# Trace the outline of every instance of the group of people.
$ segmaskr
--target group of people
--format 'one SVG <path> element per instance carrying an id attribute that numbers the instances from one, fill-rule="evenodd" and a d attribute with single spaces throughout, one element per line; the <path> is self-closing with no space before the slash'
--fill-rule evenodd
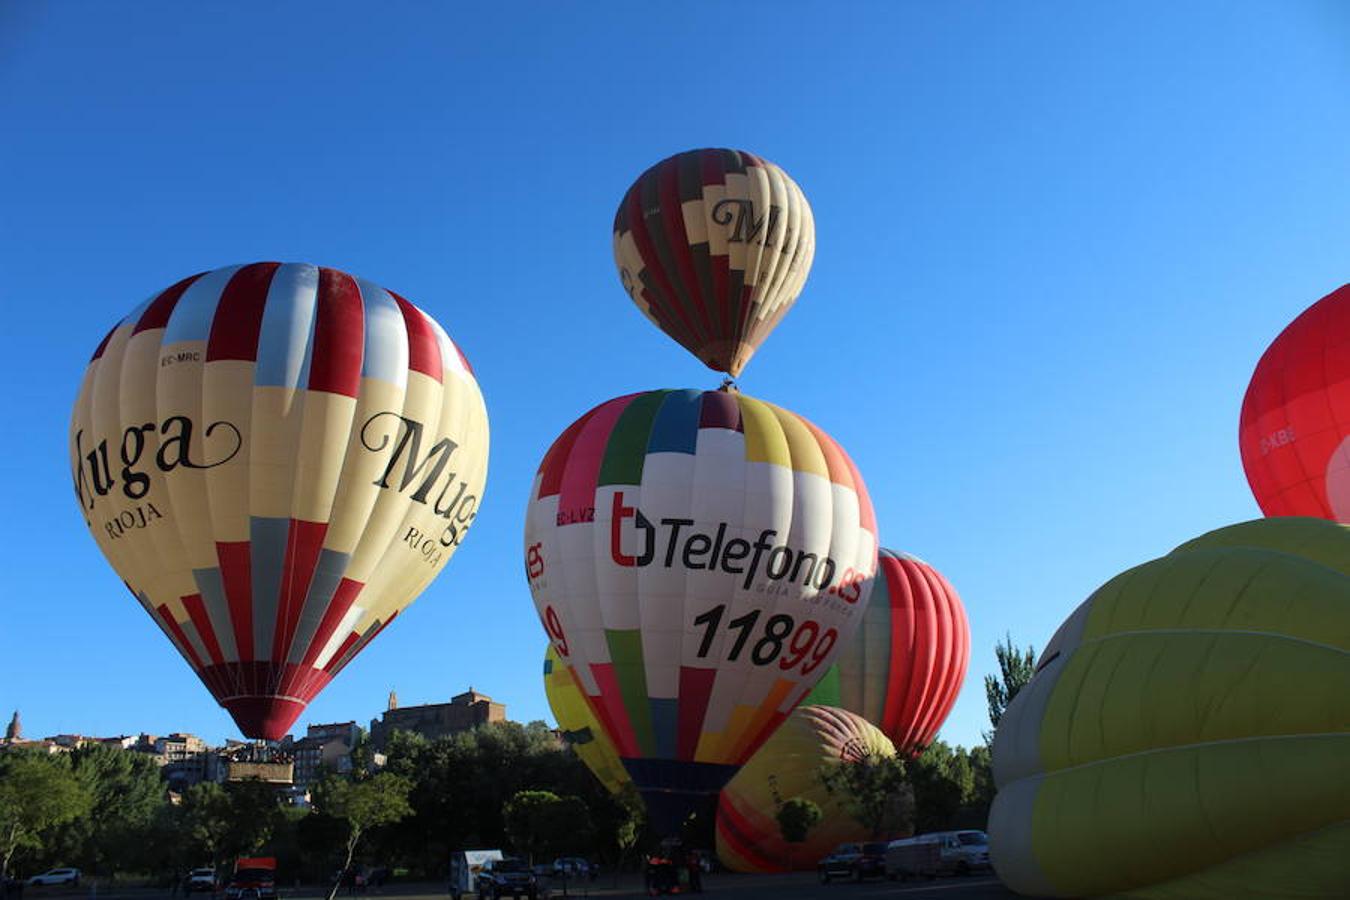
<path id="1" fill-rule="evenodd" d="M 645 886 L 647 893 L 652 896 L 679 892 L 702 893 L 703 889 L 702 880 L 703 868 L 702 861 L 697 851 L 692 850 L 682 851 L 678 848 L 674 848 L 663 854 L 653 854 L 647 858 L 644 872 Z"/>

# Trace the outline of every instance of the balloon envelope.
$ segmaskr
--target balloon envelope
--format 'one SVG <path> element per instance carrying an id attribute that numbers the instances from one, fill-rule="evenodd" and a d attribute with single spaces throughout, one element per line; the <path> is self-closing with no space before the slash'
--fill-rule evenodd
<path id="1" fill-rule="evenodd" d="M 84 375 L 70 428 L 70 458 L 76 495 L 91 535 L 132 593 L 249 738 L 280 739 L 310 700 L 443 569 L 475 517 L 486 474 L 488 426 L 482 397 L 466 359 L 436 322 L 402 297 L 336 270 L 301 264 L 257 263 L 194 275 L 155 295 L 118 323 L 100 344 Z"/>
<path id="2" fill-rule="evenodd" d="M 1140 897 L 1350 896 L 1350 826 L 1346 820 L 1350 790 L 1350 727 L 1346 715 L 1350 682 L 1350 528 L 1312 519 L 1274 518 L 1221 529 L 1112 579 L 1072 614 L 1045 648 L 1034 677 L 1015 697 L 1000 721 L 991 752 L 998 791 L 989 820 L 991 859 L 1005 884 L 1022 894 L 1073 897 L 1125 893 Z"/>
<path id="3" fill-rule="evenodd" d="M 1327 295 L 1297 317 L 1272 343 L 1259 361 L 1244 399 L 1240 416 L 1239 441 L 1244 468 L 1252 491 L 1267 516 L 1314 516 L 1350 523 L 1350 284 Z"/>
<path id="4" fill-rule="evenodd" d="M 840 843 L 867 841 L 872 833 L 851 815 L 841 795 L 828 792 L 820 776 L 823 769 L 868 758 L 895 756 L 895 748 L 884 734 L 860 716 L 845 710 L 815 705 L 798 707 L 725 787 L 719 798 L 716 828 L 717 854 L 724 866 L 740 872 L 771 872 L 815 868 L 818 861 Z M 808 831 L 806 842 L 790 845 L 783 839 L 776 817 L 783 802 L 797 797 L 814 802 L 824 814 L 820 822 Z"/>
<path id="5" fill-rule="evenodd" d="M 536 609 L 560 657 L 566 661 L 658 823 L 682 818 L 689 805 L 706 801 L 796 706 L 861 622 L 876 563 L 875 521 L 864 483 L 849 458 L 826 434 L 796 414 L 739 393 L 653 390 L 607 401 L 580 418 L 557 439 L 543 460 L 531 492 L 525 527 L 525 562 Z"/>
<path id="6" fill-rule="evenodd" d="M 615 260 L 623 286 L 639 309 L 660 328 L 714 370 L 738 375 L 753 353 L 795 301 L 805 281 L 814 256 L 814 223 L 809 205 L 799 187 L 779 167 L 750 153 L 726 149 L 700 149 L 674 155 L 649 169 L 629 188 L 615 215 L 613 242 Z"/>
<path id="7" fill-rule="evenodd" d="M 969 627 L 958 593 L 937 570 L 917 558 L 883 548 L 879 552 L 877 575 L 861 628 L 803 703 L 834 706 L 849 710 L 878 725 L 899 750 L 912 753 L 931 743 L 957 698 L 969 660 Z"/>
<path id="8" fill-rule="evenodd" d="M 546 696 L 564 740 L 610 793 L 620 794 L 631 782 L 610 740 L 601 728 L 584 696 L 569 671 L 550 643 L 546 653 L 543 670 Z"/>

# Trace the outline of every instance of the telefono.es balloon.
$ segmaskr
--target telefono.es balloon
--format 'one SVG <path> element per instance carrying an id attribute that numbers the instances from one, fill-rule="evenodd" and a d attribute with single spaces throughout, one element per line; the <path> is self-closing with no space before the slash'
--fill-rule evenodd
<path id="1" fill-rule="evenodd" d="M 534 482 L 525 524 L 525 564 L 536 610 L 561 660 L 565 661 L 639 790 L 657 829 L 671 830 L 696 807 L 711 816 L 714 795 L 807 693 L 861 623 L 876 565 L 876 524 L 863 479 L 834 439 L 796 414 L 737 392 L 662 391 L 633 394 L 602 403 L 569 426 L 546 453 Z"/>
<path id="2" fill-rule="evenodd" d="M 1267 516 L 1315 516 L 1350 524 L 1350 284 L 1327 295 L 1303 312 L 1274 339 L 1259 361 L 1241 406 L 1239 442 L 1243 464 L 1252 492 Z"/>
<path id="3" fill-rule="evenodd" d="M 779 167 L 752 154 L 731 149 L 700 149 L 677 154 L 651 167 L 629 188 L 616 213 L 613 232 L 614 259 L 624 288 L 644 315 L 709 367 L 736 376 L 798 298 L 814 259 L 815 235 L 811 209 L 798 185 Z"/>
<path id="4" fill-rule="evenodd" d="M 486 478 L 488 421 L 479 387 L 465 357 L 434 319 L 397 294 L 331 268 L 269 262 L 222 268 L 187 278 L 156 294 L 119 322 L 100 343 L 86 370 L 72 416 L 69 443 L 75 493 L 91 535 L 128 588 L 248 737 L 279 739 L 318 692 L 417 596 L 448 562 L 474 521 Z"/>

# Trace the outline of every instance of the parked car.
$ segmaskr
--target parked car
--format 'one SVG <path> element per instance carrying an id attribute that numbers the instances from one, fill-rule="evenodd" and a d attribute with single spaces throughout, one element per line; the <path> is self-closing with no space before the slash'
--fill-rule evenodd
<path id="1" fill-rule="evenodd" d="M 852 843 L 842 844 L 835 848 L 834 852 L 819 861 L 818 866 L 818 875 L 821 883 L 827 883 L 833 878 L 846 878 L 856 881 L 871 877 L 880 877 L 885 875 L 885 855 L 888 845 L 883 842 L 871 842 L 862 844 Z"/>
<path id="2" fill-rule="evenodd" d="M 555 876 L 565 878 L 569 880 L 582 880 L 592 876 L 593 868 L 587 859 L 579 857 L 560 857 L 553 861 L 552 868 Z"/>
<path id="3" fill-rule="evenodd" d="M 527 900 L 537 900 L 541 893 L 537 877 L 529 865 L 522 858 L 506 857 L 501 859 L 486 862 L 477 877 L 475 890 L 481 900 L 497 900 L 502 897 L 523 898 Z"/>
<path id="4" fill-rule="evenodd" d="M 215 892 L 220 886 L 214 869 L 210 867 L 199 867 L 191 870 L 186 880 L 185 887 L 187 893 L 200 891 L 209 892 Z"/>
<path id="5" fill-rule="evenodd" d="M 31 886 L 58 885 L 68 884 L 78 886 L 81 874 L 79 868 L 57 868 L 29 878 L 27 884 Z"/>

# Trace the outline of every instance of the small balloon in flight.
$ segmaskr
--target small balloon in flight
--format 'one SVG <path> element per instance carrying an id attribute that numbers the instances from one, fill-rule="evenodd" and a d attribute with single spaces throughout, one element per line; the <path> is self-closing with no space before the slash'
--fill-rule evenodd
<path id="1" fill-rule="evenodd" d="M 614 257 L 623 287 L 644 315 L 709 367 L 736 377 L 798 297 L 814 260 L 815 234 L 811 209 L 798 185 L 779 166 L 744 151 L 713 148 L 679 153 L 646 170 L 628 190 L 615 215 L 613 238 Z"/>

